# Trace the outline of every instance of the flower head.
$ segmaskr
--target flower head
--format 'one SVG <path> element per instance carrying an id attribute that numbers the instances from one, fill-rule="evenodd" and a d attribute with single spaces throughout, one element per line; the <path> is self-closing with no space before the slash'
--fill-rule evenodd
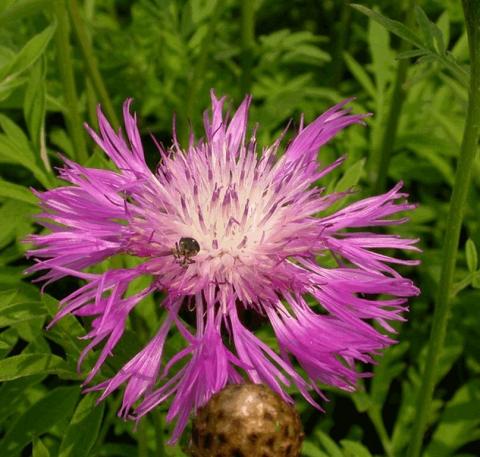
<path id="1" fill-rule="evenodd" d="M 311 391 L 321 394 L 319 383 L 352 391 L 359 376 L 354 362 L 372 362 L 372 356 L 392 343 L 390 320 L 401 320 L 407 298 L 419 292 L 412 282 L 396 272 L 392 265 L 417 263 L 381 254 L 378 249 L 416 250 L 415 240 L 364 231 L 368 228 L 402 223 L 404 219 L 391 217 L 410 208 L 399 183 L 387 193 L 359 201 L 333 213 L 325 211 L 346 193 L 328 194 L 315 183 L 341 164 L 343 157 L 322 168 L 317 161 L 318 150 L 346 125 L 361 123 L 365 115 L 353 115 L 343 108 L 346 102 L 334 106 L 300 131 L 280 155 L 281 138 L 258 154 L 255 136 L 247 140 L 247 118 L 251 97 L 245 99 L 229 122 L 222 114 L 224 101 L 212 95 L 212 115 L 205 115 L 205 140 L 194 141 L 183 151 L 174 135 L 173 146 L 168 150 L 157 144 L 161 160 L 155 173 L 146 164 L 135 116 L 130 113 L 130 100 L 124 104 L 125 135 L 115 132 L 99 109 L 99 134 L 88 128 L 93 139 L 115 164 L 118 171 L 88 168 L 66 159 L 59 176 L 71 185 L 37 193 L 44 210 L 39 219 L 50 233 L 30 236 L 35 248 L 28 253 L 38 259 L 29 272 L 44 272 L 39 280 L 54 281 L 68 275 L 81 279 L 84 285 L 61 301 L 61 308 L 53 322 L 68 314 L 93 317 L 92 326 L 85 338 L 89 340 L 79 363 L 89 351 L 104 343 L 86 382 L 92 380 L 123 335 L 129 314 L 144 297 L 159 289 L 166 298 L 158 305 L 166 309 L 166 318 L 150 342 L 112 378 L 90 388 L 103 391 L 102 399 L 121 385 L 126 384 L 120 415 L 139 418 L 167 399 L 172 399 L 167 419 L 176 419 L 173 441 L 179 438 L 190 414 L 228 383 L 239 383 L 246 377 L 255 383 L 265 383 L 285 399 L 291 400 L 284 388 L 294 383 L 306 399 L 318 407 Z M 279 353 L 272 349 L 247 328 L 243 316 L 247 311 L 268 318 L 278 341 Z M 103 273 L 92 273 L 85 269 L 121 252 L 138 258 L 136 267 L 111 269 Z M 171 327 L 178 328 L 186 347 L 168 361 L 161 356 Z M 151 279 L 147 288 L 133 294 L 128 291 L 130 283 L 142 275 Z M 186 309 L 195 311 L 196 326 L 188 325 L 180 315 Z M 370 323 L 376 322 L 387 331 L 380 332 Z"/>

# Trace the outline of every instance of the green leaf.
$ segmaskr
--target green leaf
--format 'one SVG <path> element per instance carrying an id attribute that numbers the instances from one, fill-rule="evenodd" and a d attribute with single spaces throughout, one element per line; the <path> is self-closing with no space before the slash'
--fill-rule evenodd
<path id="1" fill-rule="evenodd" d="M 6 8 L 1 11 L 0 16 L 0 24 L 11 23 L 11 22 L 22 18 L 25 16 L 30 16 L 34 13 L 43 12 L 51 6 L 53 0 L 14 0 L 12 5 L 6 5 Z"/>
<path id="2" fill-rule="evenodd" d="M 47 332 L 45 336 L 63 347 L 68 355 L 73 359 L 77 359 L 85 345 L 80 339 L 78 338 L 85 335 L 85 331 L 77 319 L 71 315 L 67 315 L 59 321 Z M 58 311 L 58 301 L 45 293 L 41 299 L 44 306 L 50 316 L 54 316 Z M 88 363 L 88 356 L 86 361 Z"/>
<path id="3" fill-rule="evenodd" d="M 419 49 L 412 49 L 414 50 L 409 50 L 401 52 L 397 55 L 397 58 L 400 59 L 413 58 L 418 57 L 422 57 L 428 54 L 428 51 Z"/>
<path id="4" fill-rule="evenodd" d="M 39 435 L 46 432 L 59 422 L 69 418 L 77 401 L 80 391 L 78 386 L 72 387 L 59 387 L 50 391 L 49 393 L 34 404 L 18 417 L 6 432 L 0 445 L 0 456 L 5 457 L 16 456 L 33 439 L 33 435 Z"/>
<path id="5" fill-rule="evenodd" d="M 383 27 L 373 20 L 369 20 L 368 35 L 368 41 L 371 57 L 372 55 L 372 70 L 376 81 L 377 91 L 380 97 L 382 97 L 385 91 L 386 86 L 390 77 L 390 70 L 394 61 L 394 55 L 390 48 L 390 37 L 387 31 Z M 377 100 L 377 103 L 381 103 L 381 100 Z"/>
<path id="6" fill-rule="evenodd" d="M 24 394 L 33 386 L 37 385 L 47 376 L 45 375 L 30 376 L 7 382 L 0 387 L 0 416 L 3 421 L 11 416 L 17 416 L 19 411 L 25 410 L 29 403 L 28 396 Z"/>
<path id="7" fill-rule="evenodd" d="M 45 173 L 44 169 L 40 166 L 40 162 L 36 160 L 35 156 L 32 150 L 28 139 L 21 128 L 6 116 L 0 114 L 0 125 L 5 133 L 0 135 L 0 162 L 15 163 L 29 169 L 42 185 L 49 188 L 50 179 Z"/>
<path id="8" fill-rule="evenodd" d="M 330 457 L 344 457 L 342 451 L 338 446 L 327 434 L 320 430 L 316 430 L 314 433 L 316 438 L 317 438 L 324 448 L 328 453 Z"/>
<path id="9" fill-rule="evenodd" d="M 366 447 L 359 443 L 353 441 L 347 440 L 341 440 L 340 442 L 344 450 L 344 457 L 372 457 L 372 455 Z"/>
<path id="10" fill-rule="evenodd" d="M 32 457 L 50 457 L 50 453 L 47 448 L 39 438 L 35 437 L 33 439 L 33 450 Z"/>
<path id="11" fill-rule="evenodd" d="M 11 62 L 0 69 L 0 85 L 7 79 L 12 79 L 27 69 L 36 62 L 37 59 L 42 55 L 51 39 L 56 28 L 56 23 L 54 23 L 32 38 L 31 38 L 15 57 Z"/>
<path id="12" fill-rule="evenodd" d="M 71 371 L 65 361 L 56 355 L 50 354 L 36 353 L 38 354 L 24 354 L 16 355 L 0 361 L 0 382 L 12 380 L 26 376 L 46 373 L 51 374 L 68 375 L 70 376 L 76 374 Z"/>
<path id="13" fill-rule="evenodd" d="M 477 270 L 478 266 L 478 255 L 475 243 L 469 238 L 466 243 L 465 249 L 467 266 L 470 273 L 474 273 Z"/>
<path id="14" fill-rule="evenodd" d="M 366 15 L 377 22 L 384 27 L 389 31 L 394 34 L 415 46 L 419 48 L 424 48 L 422 41 L 413 31 L 400 22 L 388 18 L 384 16 L 379 13 L 359 4 L 352 4 L 351 6 L 358 11 Z"/>
<path id="15" fill-rule="evenodd" d="M 301 452 L 302 457 L 329 457 L 329 456 L 310 441 L 306 440 L 303 444 L 302 449 L 302 454 Z"/>
<path id="16" fill-rule="evenodd" d="M 104 457 L 113 457 L 111 456 L 120 457 L 131 457 L 137 455 L 138 451 L 137 446 L 126 444 L 111 443 L 107 443 L 103 445 L 99 451 L 98 450 L 98 455 Z M 182 457 L 185 455 L 181 452 L 177 457 Z"/>
<path id="17" fill-rule="evenodd" d="M 21 185 L 12 183 L 4 180 L 0 178 L 0 197 L 4 198 L 8 198 L 19 201 L 36 205 L 37 203 L 37 199 L 33 193 L 27 188 Z"/>
<path id="18" fill-rule="evenodd" d="M 383 406 L 392 382 L 401 374 L 405 367 L 405 363 L 403 361 L 403 357 L 409 346 L 408 342 L 404 342 L 393 346 L 386 350 L 376 366 L 374 370 L 374 375 L 371 382 L 370 397 L 373 403 L 379 408 Z"/>
<path id="19" fill-rule="evenodd" d="M 419 26 L 421 34 L 422 34 L 423 40 L 429 50 L 435 51 L 434 44 L 434 37 L 432 32 L 432 28 L 433 24 L 430 21 L 425 13 L 422 8 L 415 4 L 415 12 L 416 20 Z"/>
<path id="20" fill-rule="evenodd" d="M 446 457 L 452 455 L 454 451 L 471 442 L 480 439 L 480 380 L 471 380 L 457 391 L 454 396 L 448 403 L 442 415 L 438 426 L 434 433 L 430 444 L 425 452 L 424 457 Z"/>
<path id="21" fill-rule="evenodd" d="M 343 55 L 346 64 L 348 68 L 352 74 L 355 78 L 357 80 L 373 99 L 376 99 L 376 92 L 374 84 L 371 79 L 367 72 L 364 70 L 363 66 L 358 63 L 349 53 L 345 52 Z"/>
<path id="22" fill-rule="evenodd" d="M 82 457 L 89 454 L 97 438 L 102 420 L 104 409 L 104 403 L 97 406 L 95 395 L 87 395 L 81 399 L 76 409 L 70 424 L 67 429 L 64 437 L 60 446 L 59 457 Z"/>
<path id="23" fill-rule="evenodd" d="M 22 303 L 14 303 L 4 306 L 0 306 L 0 327 L 4 327 L 17 324 L 25 321 L 42 317 L 46 315 L 46 310 L 37 302 L 26 302 Z"/>
<path id="24" fill-rule="evenodd" d="M 32 142 L 36 151 L 40 151 L 40 147 L 44 147 L 44 124 L 46 108 L 46 89 L 45 78 L 44 59 L 40 59 L 38 63 L 33 67 L 25 93 L 23 108 L 24 112 L 24 116 Z"/>
<path id="25" fill-rule="evenodd" d="M 335 186 L 334 192 L 343 192 L 348 190 L 355 186 L 358 183 L 364 172 L 365 159 L 360 159 L 347 169 Z"/>
<path id="26" fill-rule="evenodd" d="M 476 289 L 479 289 L 480 287 L 480 271 L 479 271 L 475 273 L 472 279 L 472 287 Z"/>
<path id="27" fill-rule="evenodd" d="M 10 328 L 0 332 L 0 358 L 5 357 L 12 349 L 18 340 L 18 335 L 15 328 Z"/>

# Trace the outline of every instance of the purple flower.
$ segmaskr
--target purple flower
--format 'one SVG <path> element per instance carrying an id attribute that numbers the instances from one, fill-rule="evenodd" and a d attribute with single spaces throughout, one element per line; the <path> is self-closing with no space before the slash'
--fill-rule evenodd
<path id="1" fill-rule="evenodd" d="M 66 159 L 60 177 L 72 185 L 37 193 L 44 210 L 39 219 L 50 233 L 30 236 L 35 249 L 28 252 L 38 260 L 28 271 L 44 273 L 38 280 L 55 281 L 67 275 L 79 278 L 84 285 L 61 301 L 61 309 L 51 324 L 67 314 L 93 317 L 92 326 L 85 338 L 90 340 L 78 364 L 89 351 L 102 344 L 97 361 L 85 382 L 93 379 L 122 336 L 130 312 L 146 296 L 156 290 L 164 292 L 166 299 L 157 305 L 166 309 L 166 318 L 151 341 L 112 378 L 89 389 L 102 391 L 101 400 L 125 383 L 121 416 L 139 418 L 166 400 L 171 399 L 167 420 L 177 419 L 172 440 L 178 440 L 192 412 L 228 383 L 239 383 L 245 377 L 256 383 L 265 383 L 288 401 L 292 401 L 284 389 L 294 383 L 308 401 L 319 408 L 311 393 L 322 394 L 319 383 L 353 391 L 360 375 L 355 368 L 355 362 L 373 363 L 372 355 L 392 344 L 390 320 L 403 320 L 407 297 L 419 294 L 413 283 L 395 271 L 393 264 L 414 265 L 417 261 L 403 260 L 381 253 L 377 249 L 417 250 L 414 240 L 393 235 L 365 232 L 365 228 L 403 223 L 405 219 L 391 217 L 410 208 L 399 183 L 387 193 L 355 202 L 334 213 L 325 211 L 347 193 L 328 194 L 315 183 L 343 162 L 343 157 L 322 168 L 317 161 L 317 151 L 345 126 L 361 123 L 365 115 L 352 115 L 343 108 L 347 101 L 333 107 L 298 132 L 283 154 L 279 154 L 281 138 L 258 154 L 255 134 L 247 141 L 247 118 L 251 97 L 245 99 L 229 122 L 222 114 L 224 99 L 217 99 L 212 92 L 212 116 L 204 115 L 206 140 L 191 140 L 187 151 L 182 150 L 174 134 L 173 146 L 167 150 L 158 144 L 160 160 L 155 173 L 146 164 L 135 116 L 130 115 L 130 100 L 123 105 L 126 137 L 114 131 L 99 109 L 99 134 L 89 129 L 89 133 L 116 165 L 117 171 L 88 168 Z M 250 313 L 268 318 L 278 341 L 278 353 L 247 329 L 245 315 Z M 87 268 L 121 252 L 137 258 L 137 266 L 93 273 Z M 170 328 L 178 328 L 186 347 L 166 362 L 162 353 Z M 150 277 L 150 285 L 136 294 L 129 293 L 129 285 L 140 276 Z M 195 329 L 181 318 L 193 310 L 196 316 Z M 372 325 L 373 321 L 387 331 L 381 333 Z"/>

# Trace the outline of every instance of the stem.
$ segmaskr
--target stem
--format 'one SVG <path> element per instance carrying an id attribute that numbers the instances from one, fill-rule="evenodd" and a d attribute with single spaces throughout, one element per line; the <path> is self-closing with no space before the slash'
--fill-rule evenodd
<path id="1" fill-rule="evenodd" d="M 147 426 L 147 422 L 145 417 L 143 420 L 139 421 L 137 430 L 138 448 L 138 457 L 148 457 L 148 445 Z"/>
<path id="2" fill-rule="evenodd" d="M 87 111 L 88 115 L 88 121 L 91 125 L 95 125 L 97 119 L 96 108 L 98 104 L 98 100 L 97 96 L 90 79 L 87 79 L 86 84 Z M 95 0 L 88 0 L 84 2 L 84 10 L 85 20 L 90 24 L 93 20 L 95 9 Z M 90 43 L 92 42 L 92 31 L 87 29 L 87 36 Z"/>
<path id="3" fill-rule="evenodd" d="M 395 140 L 397 135 L 398 127 L 403 105 L 406 95 L 404 88 L 405 83 L 409 66 L 409 59 L 400 59 L 397 64 L 397 68 L 391 98 L 388 104 L 389 107 L 387 116 L 386 125 L 380 143 L 380 147 L 379 151 L 375 156 L 380 158 L 377 163 L 377 168 L 374 173 L 375 180 L 374 189 L 374 193 L 381 193 L 385 191 L 386 183 L 388 174 L 388 170 L 395 144 Z M 411 0 L 407 3 L 406 21 L 406 25 L 410 26 L 414 19 L 414 10 L 415 2 Z M 409 49 L 409 44 L 403 40 L 400 50 L 402 52 Z M 375 166 L 375 162 L 371 165 Z"/>
<path id="4" fill-rule="evenodd" d="M 375 429 L 384 449 L 385 453 L 387 457 L 392 457 L 394 456 L 392 448 L 391 441 L 389 437 L 382 418 L 380 410 L 377 408 L 373 408 L 368 411 L 368 415 Z"/>
<path id="5" fill-rule="evenodd" d="M 163 420 L 161 412 L 157 409 L 152 412 L 152 417 L 155 431 L 156 451 L 155 457 L 167 457 L 165 448 L 164 439 Z"/>
<path id="6" fill-rule="evenodd" d="M 253 54 L 255 43 L 255 9 L 254 4 L 255 0 L 245 0 L 241 2 L 241 28 L 242 50 L 242 69 L 241 82 L 242 96 L 249 92 L 251 87 L 252 79 L 251 73 L 253 65 Z"/>
<path id="7" fill-rule="evenodd" d="M 86 70 L 91 81 L 94 89 L 107 116 L 115 128 L 118 128 L 120 124 L 115 112 L 110 98 L 100 73 L 91 43 L 83 21 L 81 17 L 77 0 L 69 0 L 69 11 L 73 26 L 80 48 L 85 65 Z"/>
<path id="8" fill-rule="evenodd" d="M 188 121 L 191 120 L 196 111 L 197 93 L 201 83 L 204 81 L 204 75 L 207 71 L 208 55 L 210 49 L 213 44 L 213 38 L 217 26 L 218 20 L 223 4 L 222 0 L 217 0 L 209 23 L 207 32 L 200 46 L 200 52 L 197 61 L 190 74 L 186 94 L 186 108 L 180 120 L 180 135 L 181 143 L 186 144 L 188 140 L 188 136 L 189 130 L 188 125 Z"/>
<path id="9" fill-rule="evenodd" d="M 68 17 L 64 0 L 56 0 L 54 3 L 54 9 L 58 24 L 55 36 L 58 65 L 64 93 L 65 103 L 65 117 L 68 131 L 71 138 L 76 160 L 83 163 L 88 157 L 86 150 L 86 145 L 79 105 L 76 89 L 71 55 L 69 35 L 69 26 Z"/>
<path id="10" fill-rule="evenodd" d="M 434 313 L 427 358 L 424 371 L 421 377 L 422 381 L 418 397 L 416 415 L 413 426 L 411 442 L 407 452 L 407 457 L 418 457 L 421 449 L 424 433 L 427 425 L 435 384 L 435 369 L 445 340 L 447 324 L 450 308 L 450 300 L 461 226 L 472 174 L 473 164 L 476 154 L 480 128 L 480 0 L 462 0 L 469 44 L 471 66 L 469 100 L 460 154 L 458 161 L 455 180 L 447 220 L 441 271 L 436 307 Z"/>
<path id="11" fill-rule="evenodd" d="M 346 48 L 351 28 L 351 13 L 352 9 L 350 5 L 351 1 L 349 0 L 344 0 L 341 2 L 340 19 L 337 24 L 335 32 L 335 41 L 333 44 L 334 48 L 332 57 L 331 84 L 337 85 L 342 80 L 344 69 L 344 60 L 343 55 Z"/>

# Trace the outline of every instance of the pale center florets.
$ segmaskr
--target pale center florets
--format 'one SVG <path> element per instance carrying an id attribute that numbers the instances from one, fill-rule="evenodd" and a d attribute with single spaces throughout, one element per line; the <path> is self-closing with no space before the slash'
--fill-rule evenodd
<path id="1" fill-rule="evenodd" d="M 255 282 L 264 287 L 275 288 L 270 279 L 278 273 L 276 267 L 287 259 L 283 248 L 295 235 L 290 223 L 298 216 L 298 211 L 292 206 L 292 202 L 305 185 L 296 181 L 295 173 L 279 173 L 282 159 L 275 159 L 274 149 L 267 149 L 259 158 L 253 148 L 242 147 L 237 157 L 229 155 L 225 147 L 212 151 L 212 146 L 203 144 L 183 153 L 179 152 L 163 159 L 157 173 L 156 192 L 158 196 L 155 205 L 158 211 L 149 225 L 156 226 L 150 242 L 157 242 L 159 233 L 163 233 L 162 246 L 164 252 L 170 252 L 176 273 L 175 284 L 180 276 L 222 284 L 229 283 L 235 290 L 246 289 Z M 188 239 L 198 242 L 199 249 L 190 251 L 185 247 Z M 147 231 L 143 227 L 144 237 Z"/>

